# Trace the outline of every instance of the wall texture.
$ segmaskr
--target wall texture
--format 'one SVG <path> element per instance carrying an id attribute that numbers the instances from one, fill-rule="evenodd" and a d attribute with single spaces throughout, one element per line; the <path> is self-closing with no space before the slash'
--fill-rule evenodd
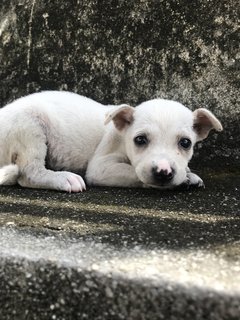
<path id="1" fill-rule="evenodd" d="M 240 168 L 240 132 L 239 75 L 240 61 L 239 38 L 239 21 L 240 9 L 238 0 L 130 0 L 126 1 L 116 0 L 0 0 L 0 106 L 17 97 L 36 91 L 50 89 L 71 90 L 105 103 L 119 103 L 125 102 L 135 105 L 142 101 L 156 97 L 175 99 L 185 104 L 192 109 L 199 107 L 208 107 L 222 120 L 225 130 L 222 134 L 212 134 L 210 139 L 197 147 L 194 164 L 197 168 L 200 161 L 201 167 Z"/>

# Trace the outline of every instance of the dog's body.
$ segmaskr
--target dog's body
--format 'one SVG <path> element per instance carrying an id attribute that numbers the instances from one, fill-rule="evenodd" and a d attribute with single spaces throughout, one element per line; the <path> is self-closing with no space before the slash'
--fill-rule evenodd
<path id="1" fill-rule="evenodd" d="M 19 99 L 8 105 L 0 110 L 0 184 L 9 185 L 18 183 L 24 187 L 52 189 L 73 192 L 78 192 L 85 189 L 85 184 L 79 173 L 86 172 L 86 180 L 88 184 L 111 186 L 149 186 L 161 188 L 171 188 L 186 182 L 193 184 L 202 185 L 202 180 L 188 169 L 188 163 L 193 153 L 193 147 L 196 142 L 205 138 L 211 129 L 222 130 L 220 122 L 207 109 L 198 109 L 194 113 L 179 103 L 167 100 L 157 99 L 146 102 L 135 108 L 126 105 L 116 106 L 105 106 L 85 97 L 69 92 L 48 91 L 30 95 Z"/>

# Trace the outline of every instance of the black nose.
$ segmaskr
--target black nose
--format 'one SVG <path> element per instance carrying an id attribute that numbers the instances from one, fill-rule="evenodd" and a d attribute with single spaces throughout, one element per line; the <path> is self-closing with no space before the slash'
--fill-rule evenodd
<path id="1" fill-rule="evenodd" d="M 153 176 L 156 182 L 160 183 L 165 184 L 169 182 L 173 179 L 175 171 L 172 167 L 170 172 L 167 170 L 160 170 L 159 172 L 158 168 L 153 168 L 152 170 Z"/>

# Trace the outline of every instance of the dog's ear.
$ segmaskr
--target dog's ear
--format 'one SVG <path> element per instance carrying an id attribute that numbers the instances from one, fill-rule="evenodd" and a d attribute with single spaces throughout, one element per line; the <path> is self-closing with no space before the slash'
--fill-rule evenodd
<path id="1" fill-rule="evenodd" d="M 108 124 L 111 120 L 113 121 L 115 126 L 119 131 L 123 130 L 126 126 L 128 126 L 132 123 L 134 119 L 133 114 L 134 112 L 134 108 L 128 105 L 124 104 L 122 105 L 121 105 L 116 109 L 106 115 L 105 124 Z"/>
<path id="2" fill-rule="evenodd" d="M 205 139 L 208 135 L 210 131 L 210 130 L 214 129 L 220 132 L 221 130 L 222 132 L 223 128 L 219 120 L 208 110 L 204 108 L 199 108 L 193 112 L 194 122 L 193 127 L 198 136 L 198 141 Z"/>

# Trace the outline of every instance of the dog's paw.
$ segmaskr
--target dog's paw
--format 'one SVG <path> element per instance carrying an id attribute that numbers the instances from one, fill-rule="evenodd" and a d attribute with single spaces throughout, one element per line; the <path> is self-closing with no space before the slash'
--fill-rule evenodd
<path id="1" fill-rule="evenodd" d="M 70 172 L 59 172 L 58 181 L 58 187 L 57 185 L 58 190 L 60 190 L 65 191 L 70 193 L 73 192 L 81 192 L 87 189 L 84 181 L 81 176 L 78 175 Z"/>
<path id="2" fill-rule="evenodd" d="M 203 181 L 200 177 L 195 174 L 191 172 L 188 172 L 187 175 L 186 180 L 184 182 L 174 188 L 177 190 L 183 191 L 188 190 L 192 188 L 205 188 L 204 182 Z"/>
<path id="3" fill-rule="evenodd" d="M 203 180 L 197 175 L 191 172 L 188 172 L 187 175 L 187 183 L 189 187 L 205 188 L 205 186 Z"/>

